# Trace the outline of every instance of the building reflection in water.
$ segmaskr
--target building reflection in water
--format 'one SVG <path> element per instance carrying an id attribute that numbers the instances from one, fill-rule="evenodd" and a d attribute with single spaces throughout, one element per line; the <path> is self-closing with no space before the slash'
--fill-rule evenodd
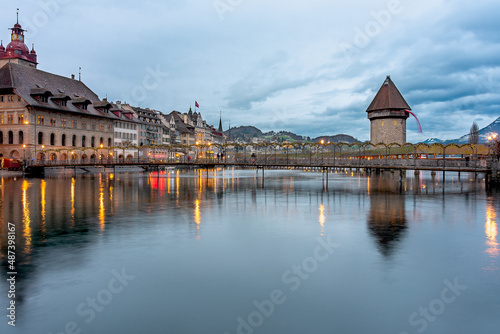
<path id="1" fill-rule="evenodd" d="M 407 227 L 407 223 L 405 209 L 405 197 L 404 193 L 400 191 L 399 173 L 382 172 L 381 174 L 374 177 L 370 177 L 369 183 L 370 203 L 370 208 L 367 220 L 369 230 L 383 255 L 390 256 L 397 247 L 400 240 L 404 237 Z"/>

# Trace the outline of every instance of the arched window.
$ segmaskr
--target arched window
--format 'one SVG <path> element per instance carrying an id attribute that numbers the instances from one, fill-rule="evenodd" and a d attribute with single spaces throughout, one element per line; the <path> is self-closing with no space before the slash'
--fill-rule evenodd
<path id="1" fill-rule="evenodd" d="M 95 138 L 94 135 L 91 139 L 91 147 L 95 147 Z"/>
<path id="2" fill-rule="evenodd" d="M 24 144 L 24 135 L 23 131 L 19 131 L 18 136 L 19 144 Z"/>
<path id="3" fill-rule="evenodd" d="M 111 138 L 108 138 L 108 145 L 106 146 L 111 147 L 112 146 L 112 142 Z"/>
<path id="4" fill-rule="evenodd" d="M 75 147 L 76 147 L 76 135 L 73 135 L 72 138 L 72 146 Z"/>
<path id="5" fill-rule="evenodd" d="M 66 146 L 66 135 L 64 134 L 62 134 L 61 139 L 61 146 Z"/>
<path id="6" fill-rule="evenodd" d="M 40 132 L 38 134 L 38 144 L 41 145 L 43 144 L 43 134 L 44 133 Z"/>
<path id="7" fill-rule="evenodd" d="M 100 145 L 103 145 L 104 144 L 104 140 L 103 137 L 100 137 Z"/>
<path id="8" fill-rule="evenodd" d="M 0 144 L 3 144 L 4 142 L 3 131 L 0 131 Z"/>
<path id="9" fill-rule="evenodd" d="M 12 131 L 9 131 L 8 134 L 8 144 L 13 144 L 14 140 L 14 136 Z"/>
<path id="10" fill-rule="evenodd" d="M 82 147 L 86 147 L 86 136 L 82 136 Z"/>
<path id="11" fill-rule="evenodd" d="M 50 145 L 53 146 L 55 145 L 55 134 L 53 133 L 51 133 L 50 138 Z"/>

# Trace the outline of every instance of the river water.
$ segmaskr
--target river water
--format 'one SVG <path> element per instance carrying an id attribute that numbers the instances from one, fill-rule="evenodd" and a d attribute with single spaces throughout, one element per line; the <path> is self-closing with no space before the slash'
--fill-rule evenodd
<path id="1" fill-rule="evenodd" d="M 343 171 L 326 175 L 316 171 L 266 171 L 219 169 L 215 170 L 175 170 L 157 173 L 103 174 L 48 177 L 44 179 L 2 178 L 0 186 L 0 245 L 2 250 L 0 272 L 1 333 L 121 333 L 246 333 L 385 333 L 497 333 L 500 326 L 500 250 L 497 233 L 500 202 L 495 191 L 486 190 L 484 180 L 468 174 L 447 173 L 444 183 L 442 175 L 408 172 L 401 182 L 399 173 L 365 174 Z M 15 224 L 16 315 L 15 328 L 8 324 L 9 263 L 7 255 L 8 223 Z"/>

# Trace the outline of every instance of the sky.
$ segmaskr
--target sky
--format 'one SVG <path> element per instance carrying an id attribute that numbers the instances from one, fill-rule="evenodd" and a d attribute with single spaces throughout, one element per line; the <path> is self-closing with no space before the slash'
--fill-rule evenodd
<path id="1" fill-rule="evenodd" d="M 1 1 L 0 37 L 6 47 L 19 8 L 19 22 L 27 31 L 25 40 L 29 47 L 33 42 L 38 55 L 39 69 L 65 76 L 77 75 L 81 66 L 82 81 L 102 98 L 169 113 L 174 109 L 185 113 L 197 101 L 204 119 L 217 127 L 221 112 L 224 128 L 251 124 L 265 131 L 289 131 L 306 136 L 349 134 L 360 140 L 369 140 L 371 127 L 365 111 L 388 74 L 420 120 L 424 132 L 419 134 L 416 120 L 408 118 L 407 141 L 416 142 L 430 138 L 453 139 L 468 133 L 474 120 L 482 129 L 500 116 L 500 2 L 496 0 L 422 0 L 342 1 L 320 0 L 213 0 L 73 1 L 67 0 Z"/>

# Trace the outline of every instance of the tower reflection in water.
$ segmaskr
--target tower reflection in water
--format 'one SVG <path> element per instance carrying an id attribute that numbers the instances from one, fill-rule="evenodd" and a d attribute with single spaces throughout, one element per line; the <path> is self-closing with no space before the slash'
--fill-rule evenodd
<path id="1" fill-rule="evenodd" d="M 401 185 L 398 173 L 382 172 L 381 174 L 370 178 L 368 184 L 370 196 L 370 207 L 367 219 L 369 230 L 377 244 L 382 254 L 390 257 L 405 234 L 407 227 L 407 223 L 405 209 L 405 195 L 401 190 Z"/>

